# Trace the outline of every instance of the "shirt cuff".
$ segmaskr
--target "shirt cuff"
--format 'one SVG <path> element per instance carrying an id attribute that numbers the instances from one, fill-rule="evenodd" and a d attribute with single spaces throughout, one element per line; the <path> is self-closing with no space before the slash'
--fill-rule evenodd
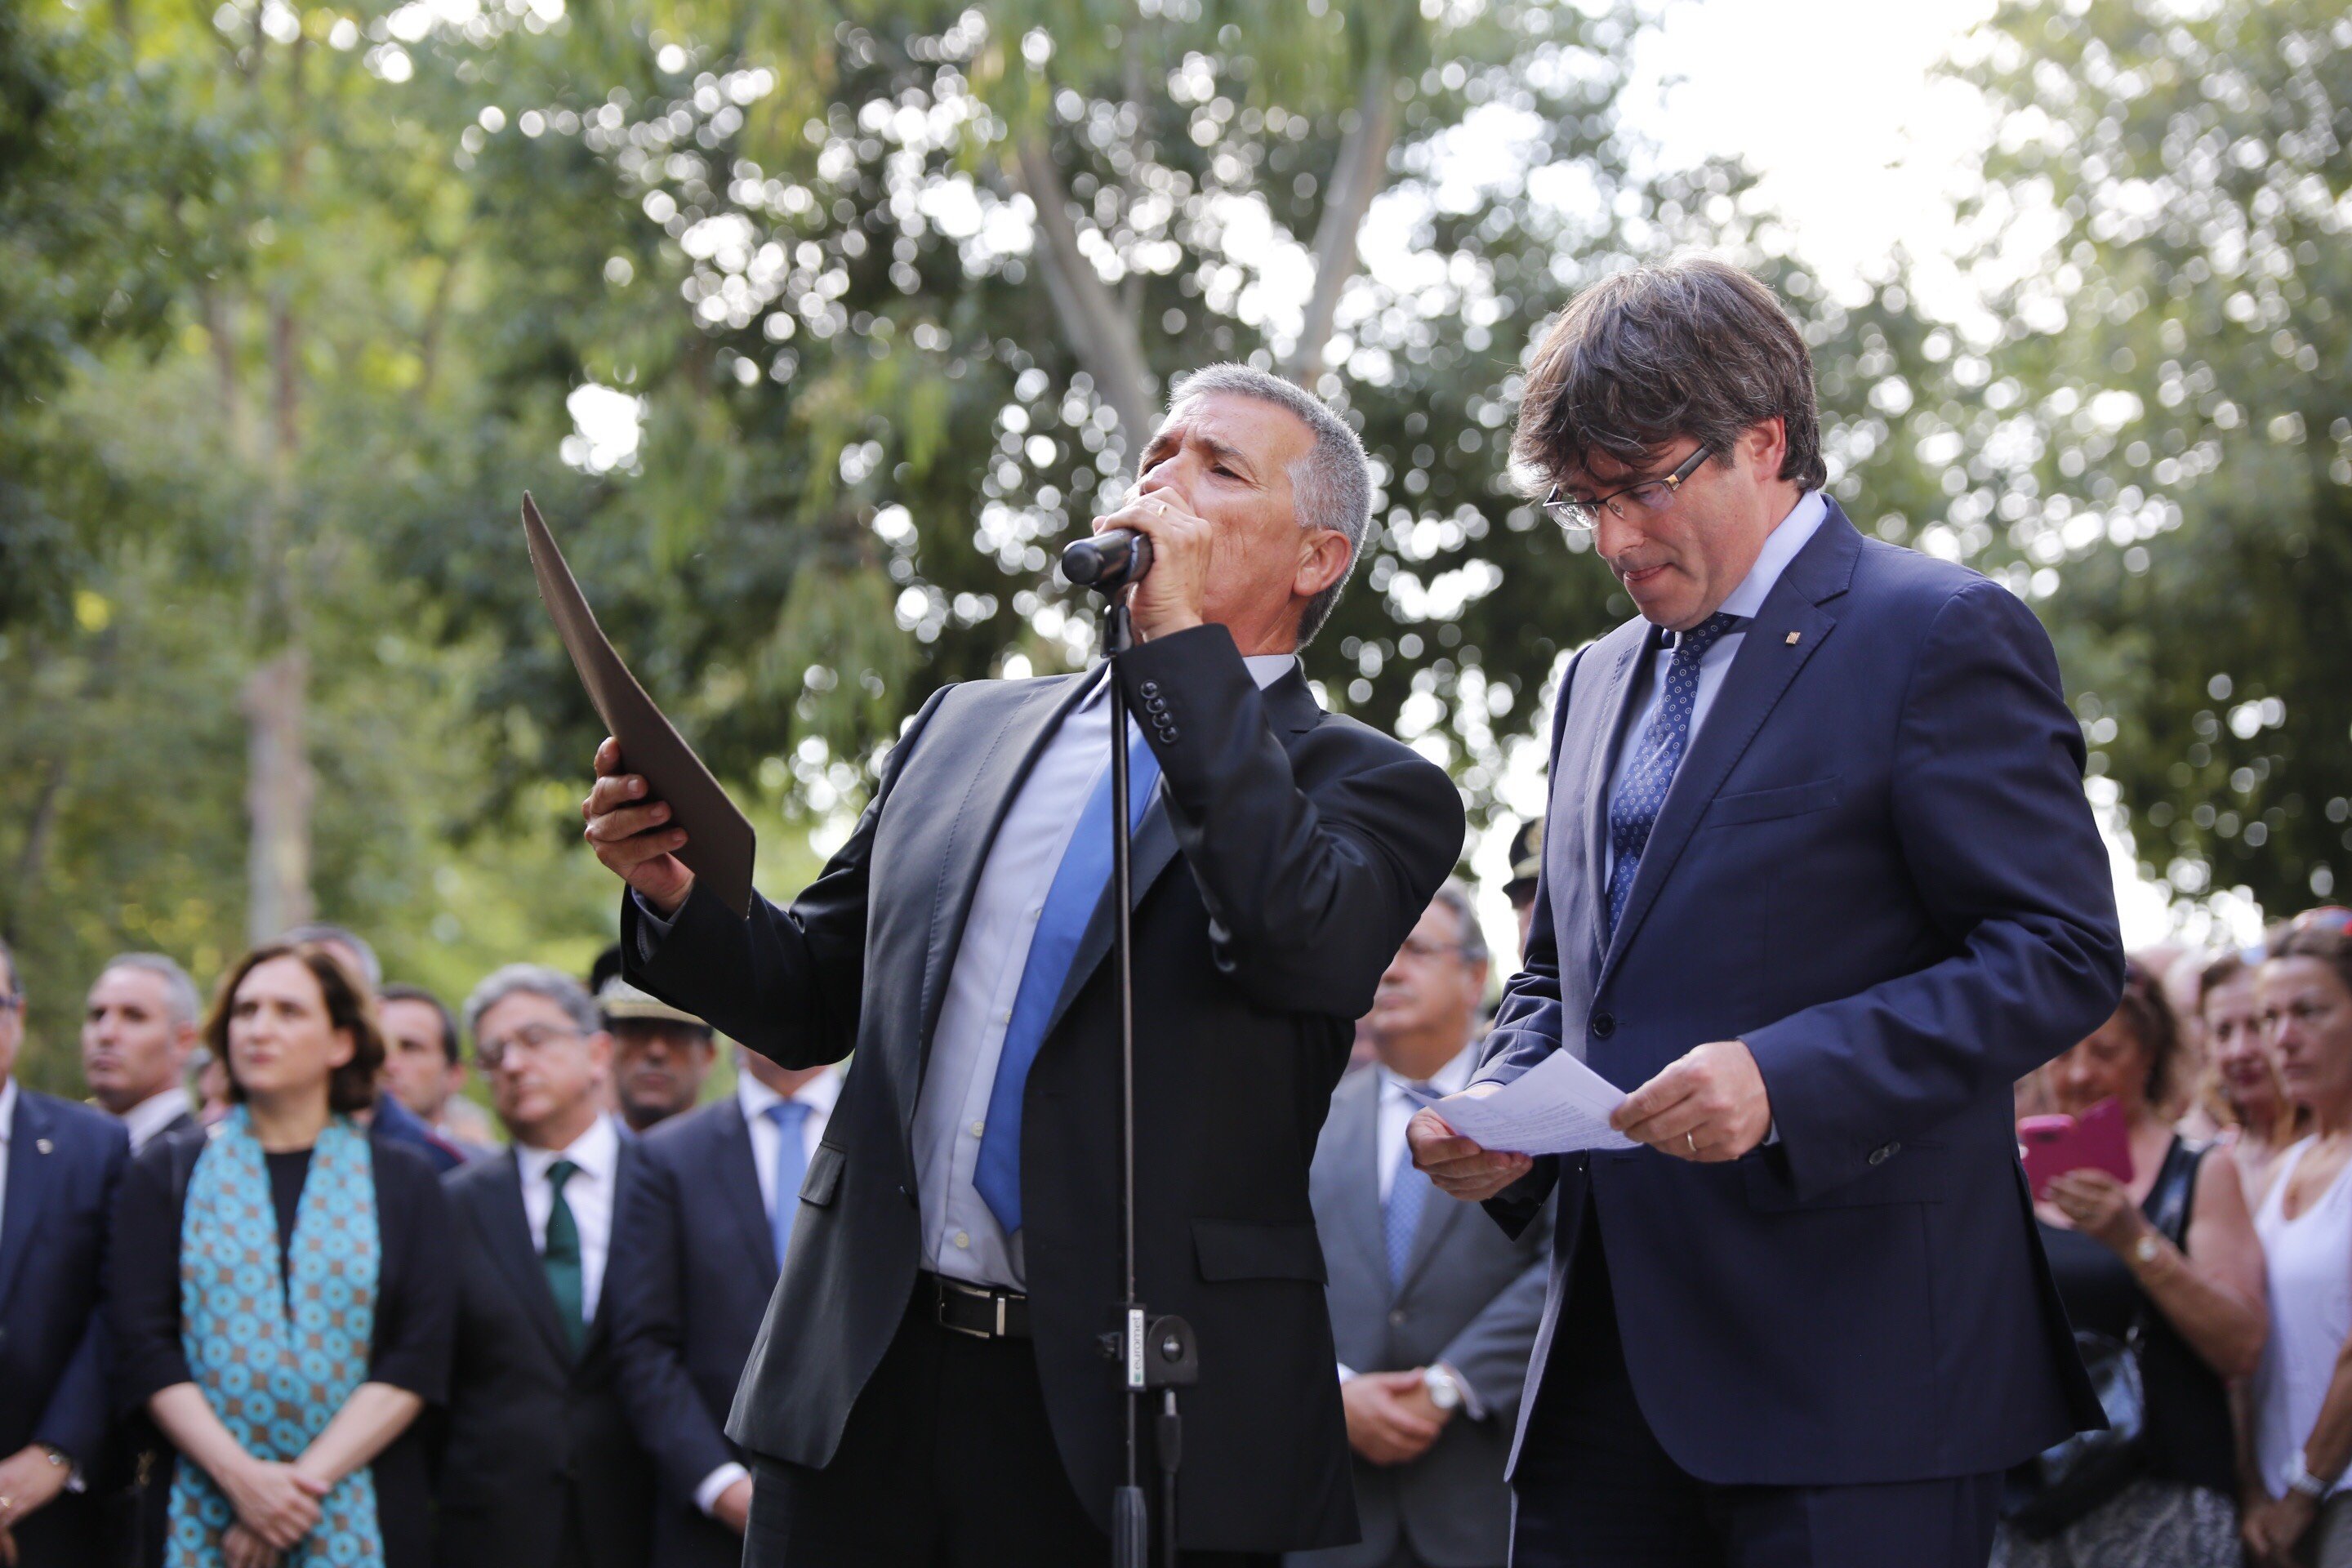
<path id="1" fill-rule="evenodd" d="M 719 1498 L 738 1481 L 751 1479 L 748 1469 L 740 1463 L 730 1462 L 719 1467 L 704 1479 L 694 1490 L 694 1500 L 698 1510 L 708 1517 L 716 1517 L 715 1509 Z"/>
<path id="2" fill-rule="evenodd" d="M 1351 1381 L 1358 1375 L 1355 1370 L 1344 1363 L 1337 1363 L 1338 1381 L 1342 1384 Z"/>
<path id="3" fill-rule="evenodd" d="M 1768 1132 L 1762 1143 L 1766 1146 L 1777 1144 L 1781 1141 L 1777 1127 L 1777 1118 L 1768 1125 Z"/>
<path id="4" fill-rule="evenodd" d="M 669 936 L 676 923 L 676 915 L 665 918 L 656 912 L 648 901 L 632 889 L 630 896 L 635 904 L 639 918 L 638 958 L 643 962 L 650 963 L 659 943 Z"/>
<path id="5" fill-rule="evenodd" d="M 1450 1364 L 1440 1362 L 1436 1367 L 1448 1374 L 1462 1394 L 1462 1412 L 1472 1420 L 1482 1421 L 1487 1417 L 1487 1408 L 1472 1384 Z"/>

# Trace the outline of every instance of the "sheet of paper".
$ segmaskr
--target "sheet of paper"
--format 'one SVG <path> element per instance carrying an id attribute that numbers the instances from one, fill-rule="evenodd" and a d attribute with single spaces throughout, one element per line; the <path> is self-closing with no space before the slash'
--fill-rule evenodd
<path id="1" fill-rule="evenodd" d="M 655 795 L 670 805 L 674 823 L 689 836 L 678 857 L 726 906 L 741 917 L 749 914 L 756 845 L 754 828 L 639 684 L 604 634 L 530 496 L 522 500 L 523 530 L 541 595 L 598 714 L 621 745 L 625 767 L 647 778 Z"/>
<path id="2" fill-rule="evenodd" d="M 1640 1146 L 1609 1126 L 1608 1117 L 1626 1095 L 1570 1053 L 1560 1049 L 1502 1089 L 1479 1097 L 1454 1096 L 1434 1104 L 1439 1115 L 1459 1133 L 1491 1150 L 1538 1154 L 1600 1149 L 1629 1149 Z"/>

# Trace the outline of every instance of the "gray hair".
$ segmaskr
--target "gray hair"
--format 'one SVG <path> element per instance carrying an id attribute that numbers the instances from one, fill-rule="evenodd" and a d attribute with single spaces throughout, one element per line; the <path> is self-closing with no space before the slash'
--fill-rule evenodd
<path id="1" fill-rule="evenodd" d="M 1180 376 L 1173 384 L 1168 413 L 1192 396 L 1223 393 L 1247 397 L 1284 408 L 1303 420 L 1315 438 L 1308 453 L 1288 468 L 1300 526 L 1331 530 L 1344 535 L 1350 550 L 1348 563 L 1339 579 L 1310 600 L 1301 617 L 1297 643 L 1303 648 L 1328 620 L 1357 563 L 1368 530 L 1371 488 L 1368 457 L 1357 433 L 1324 401 L 1287 380 L 1240 363 L 1215 363 Z"/>
<path id="2" fill-rule="evenodd" d="M 478 1026 L 483 1016 L 499 1003 L 518 993 L 536 995 L 556 1003 L 583 1035 L 595 1034 L 603 1027 L 595 1003 L 580 983 L 562 972 L 540 964 L 513 963 L 499 968 L 482 981 L 469 995 L 463 1008 L 463 1027 L 479 1048 Z"/>
<path id="3" fill-rule="evenodd" d="M 196 1025 L 202 1016 L 203 1005 L 197 986 L 183 967 L 168 955 L 141 952 L 121 953 L 110 958 L 100 971 L 100 978 L 117 969 L 129 969 L 152 974 L 163 982 L 166 1015 L 172 1025 L 184 1026 Z"/>
<path id="4" fill-rule="evenodd" d="M 1489 961 L 1490 951 L 1475 910 L 1470 889 L 1458 879 L 1450 877 L 1434 894 L 1432 903 L 1443 905 L 1454 913 L 1458 920 L 1461 932 L 1459 950 L 1465 963 L 1485 963 Z"/>
<path id="5" fill-rule="evenodd" d="M 310 922 L 296 926 L 281 934 L 278 941 L 289 943 L 335 944 L 347 947 L 360 958 L 366 984 L 371 992 L 382 985 L 383 974 L 381 963 L 371 945 L 349 929 L 325 922 Z"/>

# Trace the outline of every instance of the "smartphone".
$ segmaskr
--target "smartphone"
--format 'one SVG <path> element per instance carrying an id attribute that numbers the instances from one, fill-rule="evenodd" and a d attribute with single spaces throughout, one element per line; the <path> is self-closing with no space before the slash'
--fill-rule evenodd
<path id="1" fill-rule="evenodd" d="M 2081 1169 L 2102 1170 L 2128 1184 L 2134 1173 L 2126 1126 L 2118 1101 L 2111 1098 L 2098 1102 L 2078 1118 L 2061 1114 L 2028 1117 L 2016 1125 L 2025 1169 L 2036 1200 L 2046 1198 L 2050 1184 L 2058 1176 Z"/>

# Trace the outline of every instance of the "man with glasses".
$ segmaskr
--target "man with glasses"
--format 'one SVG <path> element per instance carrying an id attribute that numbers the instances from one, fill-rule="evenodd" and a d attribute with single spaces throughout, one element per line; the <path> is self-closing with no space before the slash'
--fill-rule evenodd
<path id="1" fill-rule="evenodd" d="M 2045 632 L 2016 595 L 1970 571 L 1862 536 L 1830 495 L 1805 341 L 1768 289 L 1730 265 L 1701 258 L 1617 274 L 1572 302 L 1533 354 L 1515 445 L 1562 526 L 1585 531 L 1641 614 L 1573 658 L 1556 702 L 1542 875 L 1525 967 L 1510 984 L 1471 1094 L 1489 1092 L 1564 1049 L 1630 1093 L 1614 1121 L 1640 1147 L 1532 1160 L 1452 1137 L 1440 1102 L 1409 1133 L 1433 1181 L 1517 1229 L 1557 1193 L 1556 1266 L 1513 1466 L 1518 1564 L 1983 1564 L 2007 1468 L 2102 1418 L 2041 1256 L 2011 1131 L 2011 1083 L 2100 1025 L 2116 1007 L 2124 965 L 2107 858 L 2081 786 L 2084 749 Z"/>
<path id="2" fill-rule="evenodd" d="M 103 1514 L 111 1499 L 89 1484 L 104 1454 L 109 1426 L 104 1336 L 98 1314 L 114 1190 L 129 1157 L 121 1124 L 96 1110 L 24 1089 L 13 1074 L 24 1037 L 24 992 L 12 952 L 0 942 L 0 1561 L 16 1568 L 80 1568 L 108 1560 L 118 1535 Z"/>
<path id="3" fill-rule="evenodd" d="M 1488 952 L 1465 885 L 1448 880 L 1382 975 L 1367 1024 L 1377 1065 L 1347 1077 L 1335 1093 L 1309 1178 L 1312 1201 L 1329 1277 L 1328 1289 L 1363 1541 L 1358 1545 L 1293 1556 L 1290 1568 L 1500 1568 L 1508 1556 L 1510 1500 L 1503 1472 L 1525 1373 L 1546 1292 L 1549 1226 L 1541 1219 L 1510 1238 L 1464 1205 L 1433 1194 L 1428 1178 L 1412 1165 L 1404 1132 L 1412 1115 L 1432 1096 L 1462 1089 L 1477 1060 L 1475 1031 L 1488 977 Z"/>
<path id="4" fill-rule="evenodd" d="M 606 1285 L 635 1266 L 613 1250 L 614 1214 L 637 1178 L 639 1152 L 605 1111 L 613 1045 L 585 989 L 565 973 L 516 963 L 492 973 L 465 1004 L 464 1021 L 512 1147 L 445 1176 L 456 1224 L 461 1281 L 457 1347 L 437 1505 L 436 1562 L 443 1568 L 642 1568 L 647 1560 L 652 1502 L 651 1468 L 631 1432 L 619 1398 Z"/>

